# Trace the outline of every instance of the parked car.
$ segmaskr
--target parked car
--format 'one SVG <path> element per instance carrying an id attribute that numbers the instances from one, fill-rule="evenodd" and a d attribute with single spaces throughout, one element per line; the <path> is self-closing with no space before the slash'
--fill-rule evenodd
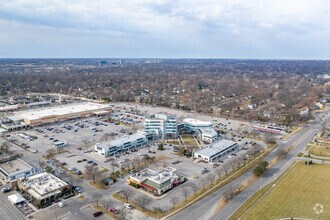
<path id="1" fill-rule="evenodd" d="M 64 208 L 64 203 L 60 202 L 59 201 L 58 206 L 62 208 L 63 206 Z"/>
<path id="2" fill-rule="evenodd" d="M 4 193 L 7 193 L 11 191 L 12 190 L 8 187 L 4 187 L 0 190 Z"/>
<path id="3" fill-rule="evenodd" d="M 82 172 L 79 170 L 77 170 L 76 173 L 78 175 L 82 175 Z"/>
<path id="4" fill-rule="evenodd" d="M 133 206 L 129 205 L 131 204 L 125 203 L 124 206 L 125 207 L 128 209 L 131 209 L 129 210 L 133 209 Z"/>
<path id="5" fill-rule="evenodd" d="M 114 208 L 109 208 L 108 211 L 113 213 L 116 214 L 119 212 Z"/>
<path id="6" fill-rule="evenodd" d="M 82 189 L 78 187 L 73 187 L 76 192 L 81 193 L 82 191 Z"/>
<path id="7" fill-rule="evenodd" d="M 71 167 L 67 169 L 70 171 L 75 171 L 77 169 L 75 167 Z"/>
<path id="8" fill-rule="evenodd" d="M 97 212 L 93 213 L 94 218 L 95 217 L 98 217 L 102 215 L 104 213 L 100 211 Z"/>

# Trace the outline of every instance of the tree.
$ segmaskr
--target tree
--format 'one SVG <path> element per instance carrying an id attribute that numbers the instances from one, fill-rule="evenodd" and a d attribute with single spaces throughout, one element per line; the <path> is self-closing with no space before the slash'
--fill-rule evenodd
<path id="1" fill-rule="evenodd" d="M 212 184 L 215 179 L 215 175 L 211 173 L 206 176 L 208 177 L 206 177 L 210 185 L 211 184 Z"/>
<path id="2" fill-rule="evenodd" d="M 103 197 L 103 194 L 98 192 L 96 192 L 91 195 L 92 197 L 93 202 L 95 202 L 96 206 L 99 206 L 99 203 Z"/>
<path id="3" fill-rule="evenodd" d="M 102 202 L 103 207 L 107 210 L 112 206 L 113 202 L 109 199 L 102 199 L 101 204 Z"/>
<path id="4" fill-rule="evenodd" d="M 225 202 L 227 202 L 234 198 L 235 194 L 235 188 L 233 187 L 231 187 L 225 191 L 223 195 L 224 197 Z"/>
<path id="5" fill-rule="evenodd" d="M 190 192 L 188 187 L 183 187 L 181 190 L 181 192 L 182 194 L 185 199 L 186 202 L 188 195 L 189 197 Z"/>
<path id="6" fill-rule="evenodd" d="M 39 168 L 41 171 L 41 173 L 44 169 L 46 163 L 42 160 L 40 159 L 38 160 Z"/>
<path id="7" fill-rule="evenodd" d="M 222 166 L 223 171 L 224 171 L 227 177 L 228 173 L 228 172 L 230 168 L 228 163 L 224 163 Z"/>
<path id="8" fill-rule="evenodd" d="M 272 134 L 265 134 L 265 140 L 267 144 L 275 144 L 277 140 L 277 138 Z"/>
<path id="9" fill-rule="evenodd" d="M 126 200 L 126 203 L 128 203 L 129 199 L 133 197 L 135 193 L 131 188 L 126 187 L 124 188 L 120 191 L 120 195 Z"/>
<path id="10" fill-rule="evenodd" d="M 145 195 L 143 195 L 139 196 L 136 200 L 137 204 L 142 207 L 143 211 L 145 211 L 148 206 L 149 206 L 152 201 L 153 200 L 149 197 Z"/>
<path id="11" fill-rule="evenodd" d="M 10 143 L 9 141 L 6 141 L 2 143 L 1 146 L 1 150 L 5 153 L 7 153 L 9 149 Z"/>
<path id="12" fill-rule="evenodd" d="M 194 183 L 191 183 L 190 188 L 191 186 L 191 188 L 194 193 L 195 196 L 198 190 L 199 190 L 198 186 Z"/>
<path id="13" fill-rule="evenodd" d="M 161 144 L 158 144 L 158 148 L 156 148 L 160 151 L 163 151 L 164 150 L 164 146 L 163 143 L 159 143 Z"/>
<path id="14" fill-rule="evenodd" d="M 268 163 L 267 161 L 261 161 L 253 170 L 253 174 L 258 177 L 264 174 L 264 173 L 267 169 Z"/>
<path id="15" fill-rule="evenodd" d="M 97 166 L 91 165 L 86 165 L 85 168 L 85 173 L 88 179 L 91 179 L 93 182 L 94 183 L 96 182 L 96 178 L 97 179 L 99 175 Z"/>
<path id="16" fill-rule="evenodd" d="M 89 146 L 90 142 L 88 139 L 83 139 L 82 142 L 83 144 L 85 149 L 87 150 Z"/>
<path id="17" fill-rule="evenodd" d="M 175 208 L 175 206 L 179 201 L 179 197 L 178 197 L 174 195 L 170 197 L 169 201 L 172 206 L 172 208 Z"/>
<path id="18" fill-rule="evenodd" d="M 128 209 L 127 209 L 124 207 L 120 209 L 118 215 L 119 219 L 124 220 L 128 219 L 127 218 L 128 213 Z"/>
<path id="19" fill-rule="evenodd" d="M 276 152 L 276 154 L 278 158 L 282 158 L 288 154 L 288 151 L 284 149 L 278 149 Z"/>
<path id="20" fill-rule="evenodd" d="M 47 149 L 46 152 L 46 156 L 49 157 L 53 156 L 55 153 L 55 149 L 51 148 L 49 149 Z"/>
<path id="21" fill-rule="evenodd" d="M 207 184 L 207 180 L 204 178 L 200 180 L 200 182 L 203 188 L 205 189 L 205 188 Z"/>

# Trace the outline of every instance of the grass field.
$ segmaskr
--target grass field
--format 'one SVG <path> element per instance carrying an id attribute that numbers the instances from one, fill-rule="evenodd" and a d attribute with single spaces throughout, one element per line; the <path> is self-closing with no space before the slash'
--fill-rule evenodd
<path id="1" fill-rule="evenodd" d="M 198 146 L 193 136 L 188 134 L 185 134 L 181 136 L 185 145 L 192 146 Z"/>
<path id="2" fill-rule="evenodd" d="M 309 148 L 309 153 L 310 153 L 317 156 L 330 157 L 330 148 L 328 147 L 324 148 L 326 147 L 311 146 L 313 147 Z"/>
<path id="3" fill-rule="evenodd" d="M 242 219 L 256 220 L 259 219 L 278 219 L 296 217 L 311 219 L 330 219 L 330 195 L 329 191 L 330 175 L 330 165 L 315 165 L 307 166 L 302 163 L 297 163 L 276 185 L 270 192 L 262 197 L 247 214 L 244 215 Z M 314 207 L 316 207 L 316 211 L 320 211 L 320 207 L 315 204 L 321 204 L 323 207 L 323 212 L 318 214 L 314 211 Z M 242 210 L 237 211 L 243 213 Z M 236 212 L 236 217 L 239 217 Z"/>
<path id="4" fill-rule="evenodd" d="M 326 143 L 314 142 L 312 142 L 308 144 L 306 148 L 310 154 L 312 154 L 316 156 L 330 157 L 330 144 Z"/>

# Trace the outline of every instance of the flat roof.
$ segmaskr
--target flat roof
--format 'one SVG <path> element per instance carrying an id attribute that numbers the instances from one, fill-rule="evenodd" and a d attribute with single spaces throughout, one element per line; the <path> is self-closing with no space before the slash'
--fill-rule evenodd
<path id="1" fill-rule="evenodd" d="M 136 141 L 138 139 L 142 138 L 146 138 L 146 136 L 142 134 L 136 133 L 137 134 L 127 135 L 126 135 L 120 138 L 106 142 L 100 143 L 95 144 L 99 147 L 115 146 L 119 146 L 125 143 L 130 142 Z"/>
<path id="2" fill-rule="evenodd" d="M 0 168 L 6 172 L 8 174 L 14 173 L 15 172 L 28 170 L 32 168 L 32 167 L 23 161 L 19 159 L 15 159 L 4 163 L 0 163 Z"/>
<path id="3" fill-rule="evenodd" d="M 135 178 L 142 182 L 147 181 L 145 180 L 150 180 L 159 184 L 163 183 L 169 180 L 173 177 L 177 177 L 178 176 L 174 173 L 176 170 L 176 169 L 172 167 L 167 167 L 163 169 L 155 171 L 148 168 L 144 169 L 141 171 L 135 174 L 131 175 L 132 178 Z"/>
<path id="4" fill-rule="evenodd" d="M 188 124 L 194 126 L 211 126 L 213 125 L 212 122 L 197 120 L 199 119 L 186 118 L 184 119 L 183 120 L 184 124 Z"/>
<path id="5" fill-rule="evenodd" d="M 219 134 L 214 130 L 216 129 L 210 128 L 200 128 L 199 130 L 203 133 L 201 134 L 205 134 L 213 136 L 215 136 Z"/>
<path id="6" fill-rule="evenodd" d="M 211 157 L 216 154 L 223 150 L 224 150 L 238 143 L 229 140 L 221 139 L 221 140 L 214 142 L 199 150 L 194 153 L 197 153 L 206 156 Z"/>
<path id="7" fill-rule="evenodd" d="M 151 120 L 153 119 L 158 120 L 156 119 L 161 120 L 174 120 L 176 119 L 176 115 L 175 114 L 159 113 L 152 113 L 150 114 L 145 118 Z"/>
<path id="8" fill-rule="evenodd" d="M 45 172 L 38 174 L 29 177 L 24 181 L 22 181 L 22 185 L 26 188 L 27 188 L 29 193 L 33 195 L 35 197 L 41 199 L 39 198 L 44 198 L 49 196 L 50 195 L 59 193 L 61 188 L 68 185 L 67 183 L 55 176 L 49 173 Z"/>
<path id="9" fill-rule="evenodd" d="M 101 104 L 89 102 L 83 102 L 85 103 L 80 103 L 65 105 L 58 106 L 45 108 L 30 110 L 28 111 L 18 112 L 17 115 L 22 118 L 30 120 L 42 118 L 49 116 L 58 116 L 77 113 L 85 111 L 99 111 L 111 107 L 108 105 Z"/>

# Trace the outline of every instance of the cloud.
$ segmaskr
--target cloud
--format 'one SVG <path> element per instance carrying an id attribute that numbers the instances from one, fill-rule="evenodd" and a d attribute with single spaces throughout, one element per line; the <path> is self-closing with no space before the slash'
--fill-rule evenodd
<path id="1" fill-rule="evenodd" d="M 119 48 L 115 44 L 122 45 L 120 53 L 127 56 L 147 56 L 228 57 L 232 56 L 239 57 L 286 57 L 282 54 L 287 53 L 287 57 L 301 56 L 302 51 L 309 52 L 311 48 L 304 49 L 304 45 L 312 44 L 323 49 L 326 40 L 330 35 L 328 24 L 330 20 L 330 6 L 326 0 L 215 0 L 180 0 L 176 1 L 166 0 L 141 0 L 137 1 L 107 0 L 11 0 L 1 0 L 0 5 L 0 25 L 3 31 L 10 30 L 5 26 L 12 25 L 10 31 L 3 34 L 0 46 L 5 47 L 14 39 L 18 39 L 26 45 L 33 36 L 45 43 L 57 42 L 56 36 L 65 44 L 76 36 L 74 45 L 83 47 L 87 40 L 92 45 L 90 53 L 96 54 L 107 54 L 99 44 L 108 45 L 109 49 Z M 289 48 L 293 51 L 284 50 L 279 52 L 279 47 Z M 313 56 L 318 56 L 317 51 L 313 50 Z M 108 56 L 114 56 L 116 52 L 112 51 Z M 0 51 L 0 56 L 7 55 Z M 33 33 L 39 33 L 38 37 Z M 75 48 L 81 52 L 81 48 Z M 326 54 L 322 51 L 322 57 Z M 27 39 L 22 38 L 27 35 Z M 170 47 L 174 51 L 169 51 Z"/>

